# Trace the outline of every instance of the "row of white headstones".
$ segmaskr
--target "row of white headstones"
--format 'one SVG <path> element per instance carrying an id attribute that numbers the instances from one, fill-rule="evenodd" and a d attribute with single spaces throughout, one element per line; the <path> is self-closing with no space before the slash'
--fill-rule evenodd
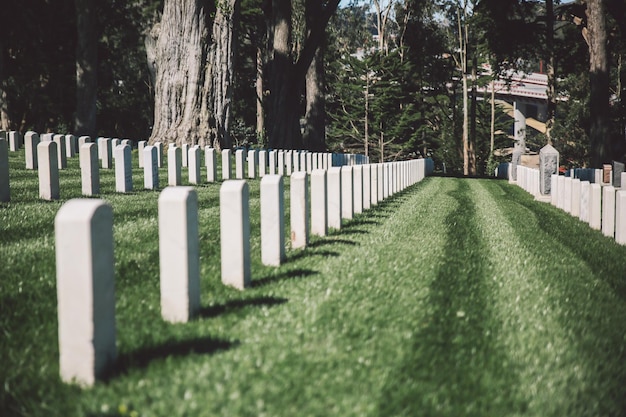
<path id="1" fill-rule="evenodd" d="M 59 170 L 67 168 L 67 159 L 79 154 L 82 184 L 82 195 L 92 196 L 100 194 L 99 168 L 106 169 L 115 168 L 116 182 L 116 192 L 127 193 L 133 190 L 132 176 L 131 141 L 98 137 L 97 144 L 91 143 L 90 136 L 83 136 L 43 134 L 41 142 L 38 134 L 34 132 L 27 132 L 24 138 L 26 169 L 38 170 L 39 180 L 39 196 L 44 200 L 60 199 Z M 289 175 L 293 172 L 304 171 L 310 173 L 314 169 L 326 169 L 333 165 L 333 154 L 300 151 L 264 150 L 235 150 L 235 173 L 233 177 L 231 149 L 222 150 L 222 180 L 234 178 L 244 179 L 247 159 L 247 176 L 251 179 L 269 174 Z M 201 154 L 200 147 L 185 144 L 180 147 L 170 144 L 167 151 L 168 163 L 168 185 L 181 185 L 181 167 L 188 167 L 189 184 L 201 184 Z M 149 147 L 145 141 L 139 141 L 138 146 L 138 165 L 144 168 L 144 189 L 159 189 L 158 168 L 163 165 L 163 143 L 157 143 Z M 19 132 L 9 132 L 9 144 L 0 144 L 0 174 L 8 171 L 8 159 L 7 150 L 16 151 L 21 148 Z M 207 182 L 217 182 L 217 166 L 216 149 L 205 147 L 205 164 L 207 168 Z M 0 201 L 10 201 L 9 177 L 7 173 L 0 182 Z M 368 161 L 360 155 L 337 155 L 346 160 L 341 163 L 360 163 Z"/>
<path id="2" fill-rule="evenodd" d="M 602 231 L 604 235 L 613 238 L 618 244 L 626 245 L 626 189 L 615 187 L 609 183 L 602 183 L 602 170 L 596 170 L 595 183 L 561 175 L 553 174 L 550 179 L 551 192 L 549 198 L 551 204 L 584 222 L 588 223 L 591 228 Z M 534 168 L 518 166 L 518 185 L 535 196 L 539 196 L 539 170 Z M 626 173 L 621 173 L 621 184 L 626 184 Z"/>
<path id="3" fill-rule="evenodd" d="M 73 199 L 63 205 L 55 217 L 55 251 L 56 257 L 60 366 L 61 380 L 91 386 L 112 367 L 116 358 L 115 285 L 112 206 L 100 199 Z M 388 163 L 323 168 L 322 157 L 318 169 L 305 161 L 309 154 L 305 154 L 304 165 L 311 167 L 311 172 L 292 170 L 290 177 L 290 232 L 292 249 L 306 248 L 310 235 L 327 236 L 329 228 L 341 229 L 343 220 L 348 220 L 424 178 L 427 169 L 423 159 Z M 200 308 L 200 285 L 198 199 L 195 189 L 189 186 L 168 186 L 161 192 L 158 202 L 161 313 L 164 320 L 174 323 L 185 322 L 196 316 Z M 247 181 L 241 179 L 223 181 L 220 191 L 221 280 L 224 284 L 242 290 L 251 285 L 249 194 Z M 261 242 L 261 258 L 264 265 L 278 266 L 285 261 L 285 216 L 283 174 L 268 173 L 260 180 Z M 144 165 L 157 166 L 155 147 L 146 146 L 143 150 Z M 176 161 L 167 165 L 177 167 L 181 148 L 169 147 L 168 156 Z M 87 142 L 81 146 L 81 155 L 89 155 L 93 159 L 92 144 Z M 42 141 L 47 145 L 37 150 L 56 149 L 54 141 Z M 57 161 L 53 150 L 44 161 Z M 238 150 L 236 159 L 243 165 L 244 155 Z M 230 161 L 228 154 L 224 152 L 222 160 Z M 115 148 L 127 151 L 127 146 L 121 145 Z M 115 160 L 125 157 L 120 151 Z M 248 161 L 256 159 L 249 152 Z"/>

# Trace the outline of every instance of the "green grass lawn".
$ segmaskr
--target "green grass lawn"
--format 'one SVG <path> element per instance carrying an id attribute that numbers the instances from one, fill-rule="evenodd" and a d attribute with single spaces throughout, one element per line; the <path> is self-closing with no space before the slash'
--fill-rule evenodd
<path id="1" fill-rule="evenodd" d="M 36 173 L 23 170 L 23 151 L 11 155 L 11 204 L 0 205 L 0 416 L 555 416 L 626 416 L 626 248 L 548 204 L 536 202 L 519 188 L 497 180 L 429 178 L 375 207 L 325 238 L 314 238 L 306 250 L 288 252 L 288 261 L 279 268 L 264 267 L 260 261 L 259 212 L 259 180 L 250 181 L 253 287 L 242 292 L 221 285 L 219 259 L 219 184 L 199 185 L 202 309 L 200 317 L 186 325 L 163 323 L 159 312 L 157 202 L 158 192 L 144 191 L 141 170 L 134 170 L 135 194 L 115 194 L 113 172 L 102 171 L 102 197 L 113 205 L 116 270 L 118 365 L 109 379 L 85 390 L 59 382 L 53 220 L 63 201 L 80 196 L 79 163 L 75 158 L 61 175 L 61 202 L 39 202 Z M 167 182 L 166 168 L 159 173 L 162 187 Z"/>

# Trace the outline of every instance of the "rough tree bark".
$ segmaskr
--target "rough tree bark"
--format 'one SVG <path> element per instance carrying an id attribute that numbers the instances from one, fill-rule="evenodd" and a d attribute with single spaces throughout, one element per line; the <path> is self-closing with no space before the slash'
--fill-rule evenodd
<path id="1" fill-rule="evenodd" d="M 210 49 L 208 69 L 212 83 L 211 93 L 213 98 L 212 111 L 214 118 L 214 126 L 211 137 L 215 138 L 213 146 L 217 148 L 229 148 L 233 145 L 230 134 L 231 108 L 233 95 L 234 73 L 234 59 L 235 55 L 234 46 L 234 21 L 237 11 L 239 0 L 227 0 L 219 2 L 213 24 L 213 42 Z"/>
<path id="2" fill-rule="evenodd" d="M 324 68 L 323 63 L 324 49 L 321 44 L 317 49 L 314 57 L 310 64 L 305 77 L 305 95 L 306 101 L 305 124 L 305 128 L 303 136 L 303 144 L 305 148 L 314 151 L 321 152 L 325 151 L 325 114 L 324 79 Z M 306 5 L 306 15 L 307 29 L 309 33 L 323 12 L 322 5 L 318 0 L 307 0 Z"/>
<path id="3" fill-rule="evenodd" d="M 79 135 L 96 135 L 96 111 L 97 89 L 97 63 L 96 2 L 92 0 L 75 0 L 75 5 L 77 25 L 76 68 L 76 110 L 74 124 L 74 134 Z"/>
<path id="4" fill-rule="evenodd" d="M 4 50 L 1 36 L 0 39 L 0 130 L 4 130 L 6 131 L 10 130 L 10 121 L 8 105 L 7 98 L 8 100 L 6 89 L 6 80 L 4 64 Z"/>
<path id="5" fill-rule="evenodd" d="M 587 35 L 589 50 L 590 78 L 590 114 L 591 118 L 590 139 L 591 167 L 601 168 L 604 162 L 609 162 L 612 157 L 611 142 L 609 126 L 609 79 L 607 45 L 606 13 L 604 0 L 587 0 Z"/>
<path id="6" fill-rule="evenodd" d="M 154 45 L 155 49 L 147 51 L 148 57 L 153 56 L 155 75 L 155 105 L 154 124 L 149 143 L 161 142 L 181 144 L 186 143 L 203 145 L 208 145 L 211 133 L 209 125 L 209 106 L 211 83 L 206 66 L 209 49 L 209 17 L 212 11 L 208 6 L 215 3 L 210 0 L 165 0 L 161 21 L 150 31 L 155 42 L 147 42 L 146 46 Z"/>

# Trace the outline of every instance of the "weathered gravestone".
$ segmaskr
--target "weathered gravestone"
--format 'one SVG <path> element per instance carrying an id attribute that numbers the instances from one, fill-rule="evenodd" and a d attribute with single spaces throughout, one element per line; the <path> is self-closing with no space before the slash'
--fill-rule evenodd
<path id="1" fill-rule="evenodd" d="M 26 169 L 30 170 L 34 170 L 38 168 L 37 151 L 37 146 L 40 142 L 39 136 L 36 132 L 28 131 L 25 136 L 25 165 Z"/>
<path id="2" fill-rule="evenodd" d="M 9 166 L 8 144 L 6 139 L 0 137 L 0 202 L 9 202 L 10 200 Z"/>
<path id="3" fill-rule="evenodd" d="M 124 145 L 118 145 L 115 149 L 115 170 L 116 192 L 125 193 L 131 192 L 133 188 L 132 179 L 132 158 L 130 146 Z"/>
<path id="4" fill-rule="evenodd" d="M 111 206 L 102 200 L 88 199 L 75 199 L 63 204 L 55 219 L 55 241 L 58 309 L 58 333 L 60 360 L 60 375 L 64 382 L 75 382 L 84 386 L 92 386 L 97 379 L 104 377 L 113 364 L 117 355 L 116 344 L 114 267 L 113 238 L 113 212 Z"/>
<path id="5" fill-rule="evenodd" d="M 59 199 L 60 197 L 58 158 L 58 148 L 56 142 L 49 142 L 47 141 L 39 143 L 37 147 L 38 161 L 39 195 L 41 199 L 48 200 Z"/>
<path id="6" fill-rule="evenodd" d="M 182 183 L 181 175 L 182 165 L 182 149 L 171 144 L 168 149 L 167 153 L 168 163 L 168 186 L 180 186 Z"/>
<path id="7" fill-rule="evenodd" d="M 292 248 L 306 248 L 309 238 L 309 204 L 308 181 L 308 175 L 305 171 L 292 174 L 290 184 L 290 207 L 291 241 Z"/>
<path id="8" fill-rule="evenodd" d="M 158 201 L 160 285 L 161 314 L 164 320 L 173 323 L 187 322 L 200 311 L 200 273 L 199 248 L 198 200 L 196 191 L 191 187 L 168 187 L 160 193 Z"/>
<path id="9" fill-rule="evenodd" d="M 264 265 L 276 266 L 280 266 L 285 259 L 285 239 L 284 216 L 284 188 L 282 175 L 266 175 L 261 179 L 260 186 L 261 236 L 261 257 Z"/>
<path id="10" fill-rule="evenodd" d="M 312 170 L 311 177 L 311 234 L 318 236 L 326 236 L 328 232 L 327 195 L 327 185 L 326 170 L 320 169 Z"/>
<path id="11" fill-rule="evenodd" d="M 625 170 L 625 164 L 621 162 L 616 161 L 612 162 L 613 185 L 613 186 L 617 188 L 621 188 L 622 186 L 621 175 Z"/>
<path id="12" fill-rule="evenodd" d="M 245 180 L 230 180 L 223 183 L 220 189 L 220 226 L 221 248 L 221 276 L 223 284 L 242 290 L 251 285 L 250 242 L 249 195 L 248 185 Z"/>
<path id="13" fill-rule="evenodd" d="M 612 183 L 612 165 L 610 164 L 603 164 L 602 171 L 602 183 L 604 184 L 608 184 Z"/>
<path id="14" fill-rule="evenodd" d="M 91 196 L 99 194 L 99 166 L 97 146 L 95 143 L 86 143 L 81 146 L 79 153 L 81 173 L 81 178 L 82 194 L 86 196 Z"/>
<path id="15" fill-rule="evenodd" d="M 342 174 L 341 167 L 330 167 L 327 171 L 327 208 L 328 228 L 341 229 L 342 213 L 342 183 L 341 178 Z"/>
<path id="16" fill-rule="evenodd" d="M 559 160 L 559 153 L 553 146 L 548 144 L 542 148 L 539 153 L 540 189 L 540 193 L 543 195 L 547 195 L 551 194 L 551 189 L 552 175 L 558 174 Z"/>

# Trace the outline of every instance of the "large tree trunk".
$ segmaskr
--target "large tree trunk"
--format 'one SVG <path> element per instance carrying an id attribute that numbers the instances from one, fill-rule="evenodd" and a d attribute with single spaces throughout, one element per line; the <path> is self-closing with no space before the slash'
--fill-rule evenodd
<path id="1" fill-rule="evenodd" d="M 209 17 L 213 12 L 214 0 L 165 0 L 162 19 L 158 26 L 158 32 L 154 57 L 156 78 L 155 87 L 155 109 L 154 124 L 149 143 L 164 142 L 196 144 L 203 146 L 211 144 L 210 114 L 211 86 L 210 72 L 206 65 L 209 51 Z"/>
<path id="2" fill-rule="evenodd" d="M 609 80 L 607 46 L 606 15 L 604 0 L 588 0 L 586 12 L 587 16 L 587 37 L 589 45 L 590 81 L 590 107 L 591 125 L 590 129 L 591 161 L 592 167 L 600 168 L 604 162 L 608 162 L 612 159 L 611 141 L 609 125 Z"/>
<path id="3" fill-rule="evenodd" d="M 269 144 L 271 148 L 286 149 L 298 149 L 302 147 L 302 141 L 299 123 L 300 109 L 300 85 L 294 79 L 294 67 L 291 54 L 291 38 L 292 34 L 291 17 L 292 11 L 291 0 L 272 0 L 273 54 L 270 64 L 270 90 L 271 96 L 269 114 L 270 122 Z"/>
<path id="4" fill-rule="evenodd" d="M 472 93 L 470 107 L 470 119 L 468 149 L 468 170 L 470 175 L 477 175 L 476 152 L 477 128 L 477 90 L 476 86 L 477 74 L 477 68 L 478 64 L 476 55 L 475 54 L 472 60 L 473 64 L 472 71 Z"/>
<path id="5" fill-rule="evenodd" d="M 256 90 L 256 135 L 258 144 L 265 144 L 265 122 L 264 99 L 264 67 L 263 56 L 261 48 L 257 46 L 256 61 L 256 80 L 255 84 Z"/>
<path id="6" fill-rule="evenodd" d="M 10 130 L 10 121 L 8 105 L 8 97 L 6 89 L 6 73 L 4 61 L 4 46 L 2 42 L 2 37 L 0 37 L 0 130 L 6 131 Z"/>
<path id="7" fill-rule="evenodd" d="M 308 68 L 305 78 L 305 96 L 306 100 L 305 127 L 303 138 L 304 147 L 307 149 L 320 152 L 325 151 L 325 108 L 324 85 L 324 67 L 323 63 L 324 49 L 321 44 L 317 49 L 315 55 Z M 306 15 L 307 29 L 310 32 L 319 19 L 323 11 L 321 3 L 317 0 L 308 0 L 306 3 Z"/>
<path id="8" fill-rule="evenodd" d="M 213 146 L 217 148 L 230 148 L 232 144 L 230 133 L 231 107 L 233 95 L 234 73 L 234 59 L 235 55 L 233 43 L 235 22 L 239 0 L 227 0 L 220 3 L 216 11 L 213 26 L 213 43 L 210 50 L 209 61 L 209 70 L 211 74 L 213 103 L 212 112 L 214 116 L 214 141 Z"/>
<path id="9" fill-rule="evenodd" d="M 96 135 L 96 111 L 97 89 L 97 54 L 96 5 L 95 0 L 75 0 L 75 4 L 77 24 L 76 69 L 76 110 L 74 124 L 74 134 L 79 135 Z"/>
<path id="10" fill-rule="evenodd" d="M 300 118 L 302 114 L 301 101 L 301 91 L 304 84 L 306 74 L 324 38 L 325 30 L 328 21 L 337 8 L 339 0 L 332 0 L 323 4 L 321 14 L 315 17 L 315 21 L 311 26 L 299 55 L 297 62 L 294 62 L 291 52 L 291 17 L 292 9 L 290 0 L 271 0 L 271 10 L 272 56 L 269 64 L 270 74 L 270 107 L 268 112 L 269 138 L 269 145 L 274 148 L 297 149 L 302 147 L 302 135 L 300 129 Z"/>

